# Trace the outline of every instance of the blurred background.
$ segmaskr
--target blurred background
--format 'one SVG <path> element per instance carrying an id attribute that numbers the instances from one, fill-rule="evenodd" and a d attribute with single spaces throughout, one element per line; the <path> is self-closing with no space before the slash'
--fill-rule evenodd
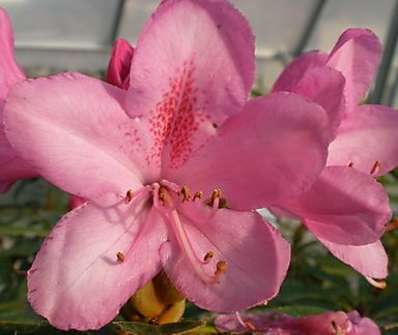
<path id="1" fill-rule="evenodd" d="M 282 69 L 293 57 L 307 50 L 315 49 L 330 50 L 342 32 L 349 27 L 366 27 L 371 29 L 381 38 L 385 50 L 379 73 L 369 100 L 398 107 L 398 54 L 396 48 L 398 37 L 398 0 L 231 0 L 247 17 L 256 34 L 258 71 L 257 75 L 256 94 L 267 92 Z M 113 41 L 119 37 L 124 37 L 134 44 L 146 19 L 158 4 L 158 0 L 0 0 L 0 5 L 10 13 L 14 26 L 18 61 L 31 77 L 68 70 L 75 70 L 102 77 L 106 68 Z M 398 230 L 386 234 L 383 240 L 390 257 L 390 276 L 385 290 L 376 289 L 349 267 L 336 260 L 300 226 L 291 222 L 277 222 L 284 234 L 292 242 L 293 256 L 290 272 L 279 296 L 271 302 L 267 309 L 281 311 L 295 315 L 302 315 L 332 310 L 355 310 L 376 320 L 386 335 L 398 334 Z M 8 193 L 0 196 L 0 334 L 56 334 L 55 330 L 43 323 L 31 310 L 26 301 L 26 286 L 25 275 L 43 239 L 56 222 L 69 208 L 67 195 L 39 179 L 18 182 Z M 381 179 L 388 191 L 396 215 L 398 208 L 398 174 L 396 170 Z M 184 319 L 211 321 L 212 315 L 189 305 Z M 101 334 L 117 334 L 113 327 L 119 327 L 118 321 Z M 154 329 L 145 332 L 134 331 L 137 334 L 154 334 Z"/>
<path id="2" fill-rule="evenodd" d="M 394 51 L 398 33 L 398 7 L 395 0 L 231 0 L 246 15 L 254 29 L 257 39 L 258 75 L 258 87 L 263 90 L 267 90 L 285 63 L 293 56 L 310 49 L 318 49 L 329 50 L 343 30 L 349 27 L 369 27 L 385 42 L 386 56 L 373 100 L 398 105 L 395 92 L 398 86 L 398 54 Z M 0 5 L 7 9 L 13 20 L 16 34 L 17 56 L 21 64 L 30 71 L 40 72 L 66 70 L 97 71 L 105 68 L 112 43 L 117 37 L 123 37 L 134 43 L 145 21 L 157 4 L 156 0 L 0 0 Z"/>

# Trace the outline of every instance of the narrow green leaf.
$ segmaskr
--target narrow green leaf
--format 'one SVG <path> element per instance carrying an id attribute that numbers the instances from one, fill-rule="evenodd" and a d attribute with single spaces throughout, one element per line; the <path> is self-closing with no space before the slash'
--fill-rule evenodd
<path id="1" fill-rule="evenodd" d="M 159 327 L 147 323 L 139 322 L 117 321 L 116 321 L 111 324 L 115 326 L 116 326 L 117 329 L 122 330 L 129 333 L 129 334 L 136 335 L 162 335 L 161 331 L 160 331 Z"/>
<path id="2" fill-rule="evenodd" d="M 182 321 L 184 322 L 172 323 L 163 325 L 159 327 L 160 331 L 162 335 L 176 334 L 185 334 L 185 333 L 199 330 L 200 328 L 204 326 L 204 323 L 199 321 Z"/>

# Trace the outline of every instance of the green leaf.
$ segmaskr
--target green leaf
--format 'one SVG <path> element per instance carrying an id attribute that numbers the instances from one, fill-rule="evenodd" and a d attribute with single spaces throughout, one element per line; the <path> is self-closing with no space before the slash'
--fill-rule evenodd
<path id="1" fill-rule="evenodd" d="M 35 226 L 27 227 L 18 226 L 12 225 L 0 225 L 0 236 L 4 236 L 17 237 L 21 236 L 38 237 L 46 237 L 48 234 L 49 230 L 44 228 Z"/>
<path id="2" fill-rule="evenodd" d="M 174 323 L 167 324 L 159 326 L 141 322 L 116 321 L 112 323 L 117 329 L 122 330 L 130 334 L 135 335 L 178 335 L 187 334 L 193 332 L 196 334 L 214 334 L 216 330 L 212 327 L 206 326 L 203 322 L 197 321 L 185 321 Z"/>
<path id="3" fill-rule="evenodd" d="M 162 335 L 175 334 L 186 334 L 184 333 L 195 331 L 196 334 L 199 329 L 204 327 L 204 323 L 199 321 L 182 321 L 182 322 L 166 324 L 159 327 Z"/>
<path id="4" fill-rule="evenodd" d="M 293 306 L 285 306 L 270 308 L 266 308 L 265 311 L 270 311 L 284 313 L 293 316 L 297 317 L 310 315 L 323 313 L 327 311 L 328 311 L 328 309 L 317 306 L 295 305 L 291 305 Z"/>
<path id="5" fill-rule="evenodd" d="M 14 333 L 21 334 L 45 334 L 43 327 L 44 328 L 48 327 L 47 323 L 43 321 L 15 321 L 5 320 L 7 321 L 0 320 L 0 334 L 16 334 Z"/>
<path id="6" fill-rule="evenodd" d="M 124 331 L 130 333 L 128 334 L 137 335 L 162 335 L 162 334 L 159 328 L 153 325 L 147 323 L 139 322 L 117 321 L 116 321 L 111 324 L 117 327 L 116 328 Z"/>

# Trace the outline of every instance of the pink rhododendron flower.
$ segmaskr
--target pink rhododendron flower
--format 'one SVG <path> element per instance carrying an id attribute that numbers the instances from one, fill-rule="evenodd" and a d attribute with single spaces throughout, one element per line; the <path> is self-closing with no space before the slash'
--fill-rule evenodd
<path id="1" fill-rule="evenodd" d="M 328 145 L 332 137 L 326 111 L 320 106 L 292 93 L 276 93 L 247 102 L 254 75 L 254 38 L 247 23 L 238 11 L 222 0 L 169 0 L 162 3 L 146 25 L 138 41 L 131 67 L 128 91 L 79 74 L 67 74 L 27 81 L 16 86 L 8 98 L 4 116 L 7 136 L 17 152 L 45 178 L 67 192 L 89 200 L 67 214 L 55 227 L 39 251 L 28 275 L 29 300 L 35 310 L 60 329 L 83 329 L 99 328 L 111 320 L 130 296 L 163 269 L 179 291 L 198 306 L 215 311 L 237 311 L 275 297 L 286 273 L 290 257 L 289 245 L 271 225 L 265 222 L 254 210 L 299 194 L 308 189 L 325 166 Z"/>
<path id="2" fill-rule="evenodd" d="M 25 76 L 23 72 L 16 62 L 14 54 L 14 42 L 12 26 L 10 19 L 4 10 L 0 7 L 0 44 L 1 48 L 0 63 L 0 121 L 3 119 L 3 109 L 6 98 L 11 87 L 17 83 L 24 80 Z M 5 192 L 17 180 L 21 178 L 29 178 L 36 175 L 34 171 L 30 165 L 18 157 L 16 153 L 11 147 L 5 136 L 2 122 L 0 122 L 0 187 L 0 192 Z"/>
<path id="3" fill-rule="evenodd" d="M 390 108 L 376 105 L 360 105 L 373 79 L 379 62 L 381 47 L 377 38 L 370 30 L 358 29 L 350 29 L 343 33 L 329 55 L 316 51 L 307 53 L 294 60 L 283 72 L 275 84 L 273 91 L 288 91 L 298 93 L 319 103 L 328 111 L 330 119 L 336 127 L 336 139 L 330 144 L 327 167 L 309 191 L 298 198 L 279 204 L 282 209 L 302 219 L 304 223 L 327 248 L 337 257 L 364 275 L 371 278 L 386 278 L 388 258 L 379 239 L 391 215 L 387 195 L 373 178 L 387 172 L 398 165 L 398 113 Z M 338 97 L 336 87 L 340 88 L 342 94 Z"/>
<path id="4" fill-rule="evenodd" d="M 293 317 L 286 314 L 275 312 L 247 313 L 242 315 L 238 314 L 233 314 L 219 315 L 215 320 L 216 327 L 221 331 L 228 331 L 246 333 L 254 330 L 256 334 L 275 335 L 382 335 L 377 325 L 370 319 L 361 317 L 358 312 L 354 311 L 347 314 L 340 311 L 338 312 L 327 312 L 320 314 L 301 317 Z"/>

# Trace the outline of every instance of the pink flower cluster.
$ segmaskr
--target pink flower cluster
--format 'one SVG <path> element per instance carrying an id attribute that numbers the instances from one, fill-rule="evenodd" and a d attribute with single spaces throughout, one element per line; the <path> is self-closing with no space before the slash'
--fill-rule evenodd
<path id="1" fill-rule="evenodd" d="M 34 310 L 59 329 L 97 329 L 111 321 L 131 295 L 162 270 L 184 296 L 200 307 L 217 312 L 233 312 L 266 302 L 276 296 L 289 266 L 290 246 L 278 231 L 254 210 L 261 208 L 297 218 L 337 257 L 373 281 L 387 277 L 387 256 L 379 240 L 391 216 L 387 194 L 375 179 L 398 165 L 398 114 L 388 107 L 361 104 L 374 77 L 381 54 L 380 42 L 372 32 L 362 29 L 351 29 L 344 32 L 330 53 L 310 52 L 295 59 L 282 73 L 269 94 L 249 100 L 255 73 L 254 36 L 244 17 L 225 0 L 164 0 L 146 24 L 135 48 L 122 39 L 115 42 L 105 82 L 75 72 L 28 80 L 15 62 L 12 30 L 8 16 L 2 10 L 0 20 L 0 114 L 2 125 L 0 131 L 0 187 L 3 192 L 16 180 L 39 175 L 75 197 L 73 201 L 80 204 L 61 219 L 44 242 L 28 274 L 29 300 Z"/>

